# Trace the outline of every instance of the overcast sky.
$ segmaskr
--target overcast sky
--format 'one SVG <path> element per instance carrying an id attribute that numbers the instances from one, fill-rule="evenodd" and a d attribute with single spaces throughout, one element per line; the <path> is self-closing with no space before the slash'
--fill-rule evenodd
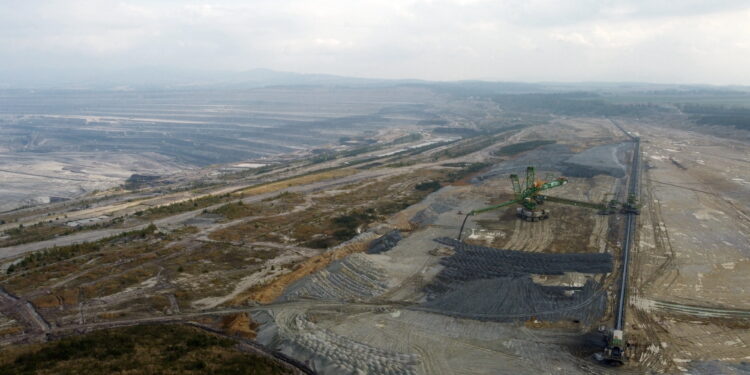
<path id="1" fill-rule="evenodd" d="M 46 70 L 103 70 L 147 66 L 238 71 L 260 68 L 307 73 L 323 73 L 374 78 L 417 78 L 435 80 L 486 79 L 513 81 L 629 81 L 678 83 L 750 84 L 750 0 L 641 0 L 489 0 L 301 0 L 185 1 L 169 0 L 123 1 L 96 0 L 24 1 L 0 0 L 0 70 L 29 74 Z"/>

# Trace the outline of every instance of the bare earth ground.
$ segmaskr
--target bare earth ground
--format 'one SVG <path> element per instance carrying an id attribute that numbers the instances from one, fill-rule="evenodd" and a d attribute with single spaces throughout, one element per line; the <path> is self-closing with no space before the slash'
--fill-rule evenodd
<path id="1" fill-rule="evenodd" d="M 21 154 L 15 153 L 0 153 L 0 178 L 3 182 L 0 188 L 0 213 L 26 205 L 34 205 L 50 202 L 50 197 L 57 197 L 67 199 L 81 196 L 94 190 L 105 190 L 118 186 L 134 173 L 161 175 L 166 175 L 190 169 L 188 165 L 183 165 L 155 153 L 137 155 L 122 153 L 87 153 L 65 152 L 42 154 Z"/>
<path id="2" fill-rule="evenodd" d="M 629 124 L 643 139 L 645 165 L 642 189 L 644 207 L 640 219 L 640 239 L 633 259 L 634 271 L 631 302 L 633 313 L 628 318 L 628 325 L 641 332 L 638 336 L 640 351 L 634 359 L 652 368 L 672 371 L 696 368 L 703 362 L 718 360 L 734 363 L 750 360 L 748 321 L 750 315 L 750 206 L 747 199 L 750 195 L 750 148 L 747 144 L 674 129 L 666 129 L 648 124 Z"/>
<path id="3" fill-rule="evenodd" d="M 632 254 L 631 288 L 626 330 L 631 360 L 622 368 L 605 367 L 591 358 L 602 346 L 602 336 L 596 332 L 599 325 L 610 326 L 620 250 L 622 216 L 600 216 L 593 210 L 547 203 L 550 220 L 531 224 L 515 219 L 513 207 L 471 217 L 464 232 L 469 243 L 537 254 L 612 254 L 614 272 L 599 274 L 530 275 L 535 287 L 568 288 L 574 296 L 587 281 L 596 284 L 593 297 L 581 303 L 582 318 L 549 319 L 529 313 L 510 319 L 500 314 L 489 319 L 457 314 L 425 303 L 435 297 L 445 260 L 457 251 L 435 241 L 439 237 L 455 238 L 464 212 L 511 198 L 509 173 L 522 174 L 527 165 L 537 165 L 542 179 L 547 171 L 560 175 L 559 158 L 596 147 L 611 147 L 613 157 L 627 160 L 630 156 L 617 148 L 626 138 L 608 119 L 564 119 L 514 132 L 487 147 L 453 158 L 440 157 L 451 145 L 389 161 L 400 166 L 351 167 L 352 172 L 315 179 L 245 188 L 246 196 L 230 196 L 235 211 L 221 210 L 225 202 L 156 219 L 157 233 L 108 242 L 100 249 L 78 253 L 69 258 L 40 263 L 2 277 L 0 343 L 35 341 L 47 334 L 149 322 L 196 321 L 237 332 L 303 362 L 321 373 L 419 374 L 560 374 L 675 373 L 687 370 L 702 373 L 729 371 L 750 358 L 748 285 L 750 166 L 748 145 L 643 123 L 621 123 L 643 138 L 642 202 L 637 245 Z M 548 194 L 597 203 L 622 194 L 625 178 L 605 175 L 571 178 L 567 185 Z M 331 238 L 336 216 L 355 213 L 384 212 L 367 225 L 358 226 L 352 240 L 325 248 L 311 248 L 323 233 Z M 465 301 L 449 307 L 454 311 L 503 297 L 521 304 L 540 298 L 534 289 L 515 289 L 496 283 L 492 290 L 466 289 Z M 493 166 L 432 193 L 415 190 L 418 184 L 441 178 L 458 168 L 443 164 L 488 161 Z M 530 140 L 554 140 L 558 143 L 512 156 L 492 156 L 500 147 Z M 84 232 L 49 240 L 58 246 L 135 229 L 131 227 Z M 393 248 L 378 254 L 365 253 L 373 240 L 395 229 L 404 237 Z M 37 242 L 1 249 L 4 266 L 45 247 Z M 595 305 L 601 295 L 606 303 L 600 311 Z"/>

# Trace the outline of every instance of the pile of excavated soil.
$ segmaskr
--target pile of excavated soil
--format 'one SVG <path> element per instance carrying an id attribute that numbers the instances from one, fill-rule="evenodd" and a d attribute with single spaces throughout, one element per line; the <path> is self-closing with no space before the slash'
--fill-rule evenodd
<path id="1" fill-rule="evenodd" d="M 473 280 L 456 286 L 449 291 L 434 297 L 421 305 L 429 310 L 455 316 L 480 320 L 503 321 L 524 321 L 534 317 L 540 320 L 554 321 L 563 320 L 576 320 L 588 325 L 595 322 L 606 310 L 606 293 L 600 291 L 596 282 L 589 280 L 582 288 L 543 286 L 535 283 L 527 276 Z"/>
<path id="2" fill-rule="evenodd" d="M 319 326 L 308 319 L 306 315 L 293 312 L 279 312 L 273 316 L 263 311 L 255 313 L 253 317 L 261 323 L 261 329 L 258 334 L 258 341 L 266 345 L 275 347 L 282 352 L 307 364 L 322 374 L 362 374 L 385 375 L 409 375 L 417 373 L 418 355 L 383 349 L 357 341 L 351 339 Z"/>
<path id="3" fill-rule="evenodd" d="M 552 321 L 565 319 L 581 321 L 585 324 L 593 323 L 606 309 L 606 294 L 595 281 L 590 279 L 582 286 L 547 286 L 536 284 L 530 275 L 561 275 L 571 271 L 586 274 L 610 273 L 613 267 L 611 254 L 602 253 L 568 254 L 535 253 L 510 250 L 504 250 L 466 244 L 450 238 L 441 238 L 436 241 L 454 248 L 455 254 L 439 260 L 443 268 L 426 288 L 427 300 L 421 307 L 433 311 L 445 314 L 477 319 L 502 321 L 525 320 L 532 317 Z"/>
<path id="4" fill-rule="evenodd" d="M 258 326 L 256 323 L 251 320 L 247 313 L 238 313 L 225 316 L 222 320 L 221 327 L 227 334 L 253 339 L 256 337 L 256 330 Z"/>
<path id="5" fill-rule="evenodd" d="M 370 245 L 367 251 L 368 254 L 379 254 L 387 251 L 391 249 L 398 244 L 398 243 L 402 238 L 401 233 L 397 230 L 392 230 L 387 233 L 381 237 L 373 241 Z"/>
<path id="6" fill-rule="evenodd" d="M 611 253 L 572 253 L 566 254 L 529 252 L 513 250 L 505 250 L 488 247 L 467 244 L 451 238 L 438 238 L 436 242 L 453 247 L 456 252 L 453 256 L 441 259 L 441 263 L 445 268 L 439 275 L 451 280 L 464 281 L 509 276 L 521 276 L 530 274 L 561 275 L 567 272 L 573 272 L 593 274 L 611 272 L 613 267 Z"/>
<path id="7" fill-rule="evenodd" d="M 369 259 L 367 255 L 357 253 L 335 262 L 325 269 L 308 276 L 300 280 L 288 287 L 279 299 L 283 301 L 297 300 L 301 298 L 310 298 L 327 300 L 353 301 L 366 299 L 380 295 L 387 290 L 387 278 L 384 270 Z"/>
<path id="8" fill-rule="evenodd" d="M 299 265 L 291 272 L 283 275 L 275 279 L 266 285 L 243 292 L 231 300 L 231 305 L 238 305 L 250 300 L 262 303 L 270 303 L 280 297 L 286 288 L 293 283 L 307 276 L 325 268 L 333 262 L 352 254 L 365 251 L 369 243 L 376 235 L 371 232 L 366 232 L 359 235 L 353 239 L 328 250 L 324 253 L 309 259 Z"/>
<path id="9" fill-rule="evenodd" d="M 432 202 L 428 207 L 417 212 L 413 217 L 408 220 L 410 224 L 415 227 L 420 227 L 433 224 L 438 219 L 439 215 L 452 210 L 454 207 L 443 203 L 437 202 Z"/>

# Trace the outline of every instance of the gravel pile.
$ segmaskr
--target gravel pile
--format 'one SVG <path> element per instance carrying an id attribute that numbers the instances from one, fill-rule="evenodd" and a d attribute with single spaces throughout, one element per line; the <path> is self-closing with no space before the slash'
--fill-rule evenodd
<path id="1" fill-rule="evenodd" d="M 419 355 L 404 353 L 382 349 L 356 341 L 321 327 L 312 322 L 303 314 L 281 312 L 273 315 L 266 313 L 256 313 L 252 317 L 262 325 L 258 333 L 258 341 L 265 345 L 278 348 L 284 353 L 309 365 L 322 374 L 363 374 L 386 375 L 409 375 L 416 374 L 420 359 Z"/>
<path id="2" fill-rule="evenodd" d="M 440 273 L 445 275 L 452 280 L 465 281 L 506 276 L 520 276 L 530 274 L 559 275 L 569 272 L 588 273 L 592 274 L 612 272 L 613 265 L 611 253 L 591 253 L 569 254 L 536 253 L 513 250 L 504 250 L 493 248 L 466 244 L 451 238 L 436 238 L 436 242 L 453 247 L 455 251 L 455 255 L 441 259 L 441 264 L 446 268 Z"/>
<path id="3" fill-rule="evenodd" d="M 481 320 L 506 321 L 527 320 L 534 317 L 540 320 L 554 321 L 561 320 L 576 320 L 588 325 L 594 323 L 606 310 L 606 293 L 599 290 L 597 283 L 590 279 L 582 288 L 573 288 L 542 286 L 533 282 L 530 276 L 506 277 L 474 280 L 457 285 L 447 292 L 436 296 L 421 305 L 426 309 L 448 315 Z"/>
<path id="4" fill-rule="evenodd" d="M 392 230 L 387 233 L 376 240 L 372 241 L 367 251 L 368 254 L 379 254 L 387 251 L 397 245 L 402 238 L 401 233 L 397 230 Z"/>
<path id="5" fill-rule="evenodd" d="M 594 280 L 589 280 L 581 287 L 543 286 L 533 282 L 530 274 L 559 275 L 569 272 L 592 274 L 612 272 L 613 267 L 611 254 L 602 253 L 580 254 L 561 254 L 533 253 L 510 250 L 504 250 L 466 244 L 450 238 L 438 238 L 437 242 L 453 247 L 456 253 L 439 261 L 444 267 L 426 288 L 427 300 L 420 308 L 449 315 L 476 319 L 501 321 L 526 320 L 532 317 L 545 320 L 558 320 L 565 319 L 581 321 L 585 324 L 593 323 L 606 309 L 606 295 Z"/>
<path id="6" fill-rule="evenodd" d="M 387 288 L 387 277 L 384 270 L 368 259 L 366 255 L 357 253 L 333 263 L 325 269 L 308 276 L 289 286 L 278 300 L 285 301 L 298 300 L 302 298 L 311 298 L 325 300 L 350 301 L 361 301 L 377 296 L 385 292 Z"/>
<path id="7" fill-rule="evenodd" d="M 453 210 L 455 207 L 450 205 L 438 202 L 432 202 L 428 207 L 417 212 L 409 221 L 413 225 L 416 227 L 421 227 L 433 224 L 436 222 L 440 214 Z"/>

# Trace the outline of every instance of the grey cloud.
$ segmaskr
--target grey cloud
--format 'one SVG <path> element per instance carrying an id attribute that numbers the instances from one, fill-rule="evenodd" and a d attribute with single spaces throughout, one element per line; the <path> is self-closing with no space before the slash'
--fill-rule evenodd
<path id="1" fill-rule="evenodd" d="M 375 0 L 341 1 L 330 0 L 178 1 L 163 0 L 115 1 L 52 0 L 5 3 L 0 14 L 0 81 L 23 81 L 23 77 L 66 75 L 77 77 L 142 66 L 186 69 L 239 71 L 260 67 L 303 72 L 392 78 L 455 79 L 492 78 L 507 80 L 635 80 L 750 84 L 743 71 L 750 62 L 750 31 L 744 25 L 750 23 L 750 5 L 744 1 L 588 0 L 565 1 L 453 0 Z"/>

